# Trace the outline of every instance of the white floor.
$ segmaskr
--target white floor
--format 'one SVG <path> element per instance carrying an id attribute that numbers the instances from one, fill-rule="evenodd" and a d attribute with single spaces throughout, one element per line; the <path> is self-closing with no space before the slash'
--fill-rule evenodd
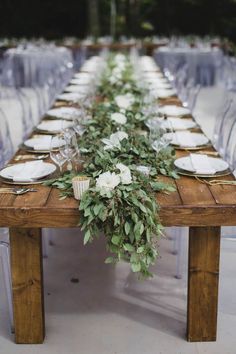
<path id="1" fill-rule="evenodd" d="M 127 264 L 123 263 L 114 267 L 104 264 L 105 253 L 104 241 L 101 239 L 86 247 L 82 246 L 82 238 L 78 230 L 53 230 L 53 240 L 55 244 L 49 247 L 49 257 L 44 260 L 46 320 L 46 336 L 45 343 L 41 345 L 14 345 L 14 337 L 10 335 L 8 317 L 1 273 L 0 276 L 0 354 L 186 354 L 236 354 L 236 340 L 235 332 L 236 324 L 236 286 L 235 277 L 236 255 L 236 240 L 222 239 L 220 289 L 218 326 L 218 340 L 214 343 L 189 343 L 185 341 L 186 318 L 186 276 L 180 280 L 174 279 L 176 258 L 171 252 L 173 248 L 173 241 L 168 239 L 160 241 L 160 251 L 161 257 L 154 268 L 155 277 L 148 281 L 138 281 L 130 272 Z M 200 97 L 196 111 L 199 123 L 201 112 L 207 99 L 208 118 L 213 122 L 215 114 L 215 103 L 222 95 L 217 91 L 207 89 Z M 209 135 L 213 128 L 207 128 Z"/>

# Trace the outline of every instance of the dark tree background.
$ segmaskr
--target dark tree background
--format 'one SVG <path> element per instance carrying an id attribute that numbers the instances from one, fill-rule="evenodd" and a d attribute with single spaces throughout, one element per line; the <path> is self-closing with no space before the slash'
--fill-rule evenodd
<path id="1" fill-rule="evenodd" d="M 75 36 L 81 38 L 91 33 L 96 36 L 101 35 L 105 35 L 110 33 L 110 17 L 111 1 L 115 7 L 116 15 L 115 27 L 117 36 L 122 35 L 146 36 L 154 34 L 161 34 L 165 35 L 178 34 L 221 35 L 236 40 L 236 0 L 86 0 L 0 0 L 0 36 L 33 37 L 59 38 L 63 36 Z"/>

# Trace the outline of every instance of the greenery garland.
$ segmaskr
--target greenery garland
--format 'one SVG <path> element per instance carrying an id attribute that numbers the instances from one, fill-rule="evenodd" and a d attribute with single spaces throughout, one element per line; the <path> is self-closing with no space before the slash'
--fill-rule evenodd
<path id="1" fill-rule="evenodd" d="M 85 160 L 83 174 L 91 178 L 90 188 L 83 195 L 79 205 L 80 215 L 79 226 L 85 231 L 84 244 L 91 241 L 102 233 L 106 238 L 107 249 L 112 255 L 106 259 L 105 263 L 115 263 L 121 260 L 130 262 L 132 271 L 138 273 L 144 277 L 152 276 L 149 269 L 154 263 L 158 255 L 157 246 L 157 241 L 162 233 L 162 227 L 159 215 L 159 208 L 156 198 L 156 192 L 163 192 L 167 193 L 173 191 L 174 187 L 157 181 L 157 176 L 160 174 L 177 178 L 174 168 L 174 151 L 171 147 L 167 147 L 157 154 L 151 147 L 148 137 L 145 122 L 149 117 L 142 113 L 142 100 L 145 93 L 139 86 L 134 76 L 133 68 L 127 57 L 118 54 L 109 58 L 98 92 L 100 102 L 96 102 L 91 112 L 91 117 L 86 123 L 87 129 L 79 143 L 80 150 Z M 73 195 L 71 179 L 75 175 L 71 172 L 66 172 L 63 176 L 55 180 L 46 183 L 62 190 L 62 198 Z M 144 173 L 148 168 L 149 176 Z"/>

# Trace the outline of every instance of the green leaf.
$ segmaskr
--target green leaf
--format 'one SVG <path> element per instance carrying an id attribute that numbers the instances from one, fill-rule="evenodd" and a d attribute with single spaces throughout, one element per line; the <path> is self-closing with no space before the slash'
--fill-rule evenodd
<path id="1" fill-rule="evenodd" d="M 124 249 L 129 252 L 135 252 L 135 250 L 134 246 L 128 243 L 127 243 L 123 245 Z"/>
<path id="2" fill-rule="evenodd" d="M 119 245 L 120 241 L 120 237 L 115 235 L 115 236 L 112 237 L 111 242 L 115 245 Z"/>
<path id="3" fill-rule="evenodd" d="M 97 216 L 102 208 L 103 208 L 103 205 L 101 204 L 97 204 L 98 205 L 95 205 L 94 209 L 93 209 L 95 217 L 96 216 Z"/>
<path id="4" fill-rule="evenodd" d="M 86 245 L 90 239 L 91 234 L 90 230 L 87 230 L 84 237 L 84 245 Z"/>
<path id="5" fill-rule="evenodd" d="M 129 222 L 127 220 L 125 223 L 125 232 L 127 236 L 130 232 L 131 228 L 131 227 Z"/>
<path id="6" fill-rule="evenodd" d="M 141 270 L 141 263 L 132 263 L 131 266 L 132 271 L 135 272 L 140 272 Z"/>
<path id="7" fill-rule="evenodd" d="M 140 246 L 139 248 L 138 246 L 137 253 L 139 254 L 143 252 L 144 250 L 144 246 Z"/>
<path id="8" fill-rule="evenodd" d="M 108 264 L 115 263 L 115 259 L 112 257 L 108 257 L 105 259 L 105 263 Z"/>

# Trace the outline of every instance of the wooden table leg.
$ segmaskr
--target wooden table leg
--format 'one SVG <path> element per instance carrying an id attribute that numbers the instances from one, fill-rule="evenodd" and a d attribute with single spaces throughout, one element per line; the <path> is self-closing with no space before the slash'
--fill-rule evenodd
<path id="1" fill-rule="evenodd" d="M 220 247 L 220 227 L 191 227 L 189 235 L 189 257 L 188 280 L 188 305 L 187 328 L 187 337 L 188 341 L 216 341 L 217 323 L 218 291 Z"/>
<path id="2" fill-rule="evenodd" d="M 44 307 L 43 284 L 42 258 L 41 229 L 33 229 L 11 228 L 10 233 L 11 263 L 12 278 L 13 298 L 14 324 L 15 330 L 15 339 L 16 343 L 35 344 L 43 342 L 45 334 Z"/>

